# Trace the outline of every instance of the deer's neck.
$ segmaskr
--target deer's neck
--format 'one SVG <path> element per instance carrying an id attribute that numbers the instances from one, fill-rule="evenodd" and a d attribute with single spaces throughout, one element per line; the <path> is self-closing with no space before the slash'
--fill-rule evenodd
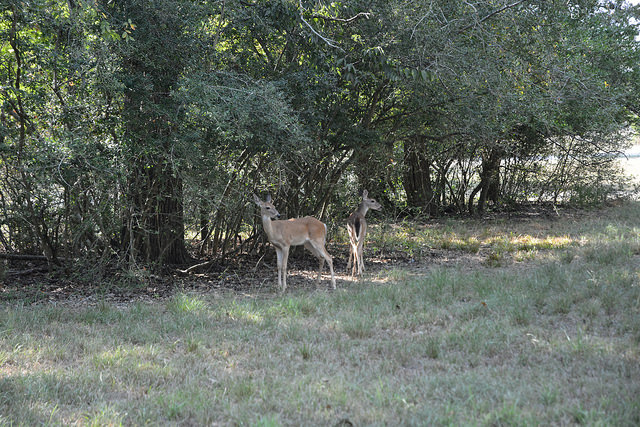
<path id="1" fill-rule="evenodd" d="M 273 234 L 273 228 L 272 219 L 267 215 L 263 215 L 262 218 L 263 227 L 265 231 L 265 232 L 271 241 Z"/>
<path id="2" fill-rule="evenodd" d="M 361 215 L 362 218 L 364 218 L 369 209 L 369 206 L 363 202 L 364 203 L 361 203 L 357 211 L 357 213 Z"/>

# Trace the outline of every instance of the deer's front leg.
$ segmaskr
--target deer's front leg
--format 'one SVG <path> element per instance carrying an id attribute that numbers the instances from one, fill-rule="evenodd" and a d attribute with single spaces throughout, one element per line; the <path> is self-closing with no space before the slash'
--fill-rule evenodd
<path id="1" fill-rule="evenodd" d="M 282 257 L 282 284 L 281 291 L 284 293 L 286 289 L 287 285 L 286 280 L 287 282 L 287 267 L 289 251 L 289 248 L 290 247 L 286 246 L 281 249 Z"/>

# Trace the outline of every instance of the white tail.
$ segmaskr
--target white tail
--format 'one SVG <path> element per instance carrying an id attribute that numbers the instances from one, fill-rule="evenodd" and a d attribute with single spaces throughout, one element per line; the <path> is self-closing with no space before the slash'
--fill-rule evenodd
<path id="1" fill-rule="evenodd" d="M 331 272 L 332 289 L 336 288 L 332 259 L 325 247 L 327 226 L 315 218 L 309 216 L 286 220 L 273 220 L 281 216 L 272 204 L 270 194 L 264 202 L 254 194 L 254 201 L 260 207 L 263 226 L 269 240 L 276 249 L 277 256 L 278 284 L 283 293 L 286 288 L 287 264 L 290 246 L 302 245 L 318 258 L 320 263 L 317 279 L 317 284 L 319 284 L 325 260 L 328 264 Z"/>
<path id="2" fill-rule="evenodd" d="M 376 200 L 368 198 L 368 192 L 364 189 L 361 203 L 356 211 L 350 215 L 347 221 L 347 229 L 350 241 L 350 251 L 349 260 L 347 266 L 347 271 L 351 268 L 353 278 L 356 274 L 361 275 L 365 269 L 364 266 L 363 251 L 364 243 L 367 231 L 367 223 L 365 219 L 365 215 L 369 209 L 379 210 L 383 207 Z"/>

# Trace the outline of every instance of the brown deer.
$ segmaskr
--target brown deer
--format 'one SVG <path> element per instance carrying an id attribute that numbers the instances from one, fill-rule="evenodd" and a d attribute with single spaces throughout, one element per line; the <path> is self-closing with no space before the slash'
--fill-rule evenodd
<path id="1" fill-rule="evenodd" d="M 325 260 L 328 264 L 331 274 L 332 289 L 336 288 L 332 259 L 325 247 L 327 229 L 325 224 L 315 218 L 309 216 L 286 220 L 276 220 L 281 216 L 271 202 L 271 196 L 267 195 L 266 202 L 262 200 L 254 194 L 254 201 L 260 207 L 263 226 L 269 240 L 276 250 L 277 256 L 278 285 L 283 293 L 286 289 L 287 264 L 290 246 L 302 245 L 318 258 L 320 263 L 317 279 L 317 284 L 319 284 Z"/>
<path id="2" fill-rule="evenodd" d="M 362 274 L 365 269 L 364 265 L 363 252 L 364 243 L 367 231 L 367 223 L 365 219 L 365 215 L 369 209 L 379 210 L 383 207 L 376 200 L 368 198 L 368 191 L 364 190 L 362 196 L 362 201 L 356 211 L 350 215 L 347 221 L 347 229 L 350 241 L 350 251 L 349 260 L 347 266 L 347 271 L 351 268 L 351 273 L 352 277 Z"/>

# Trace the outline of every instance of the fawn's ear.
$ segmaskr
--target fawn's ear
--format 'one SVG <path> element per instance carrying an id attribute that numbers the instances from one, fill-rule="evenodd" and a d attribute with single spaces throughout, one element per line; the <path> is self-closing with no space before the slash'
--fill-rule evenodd
<path id="1" fill-rule="evenodd" d="M 266 198 L 266 202 L 269 203 L 271 203 L 272 199 L 270 194 L 267 194 Z"/>
<path id="2" fill-rule="evenodd" d="M 364 191 L 363 189 L 362 198 L 368 198 L 368 192 L 366 189 Z"/>
<path id="3" fill-rule="evenodd" d="M 262 203 L 260 199 L 257 195 L 253 194 L 254 202 L 258 205 L 260 206 Z"/>

